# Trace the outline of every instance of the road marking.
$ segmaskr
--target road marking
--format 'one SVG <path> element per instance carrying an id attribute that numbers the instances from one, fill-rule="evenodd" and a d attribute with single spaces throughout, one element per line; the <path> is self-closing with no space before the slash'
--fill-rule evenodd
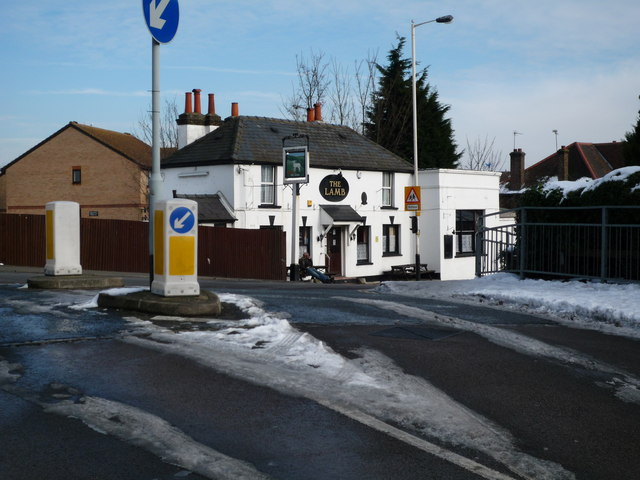
<path id="1" fill-rule="evenodd" d="M 316 401 L 325 407 L 335 411 L 369 427 L 419 449 L 489 480 L 515 480 L 515 478 L 504 474 L 478 463 L 468 458 L 451 451 L 392 426 L 365 413 L 360 411 L 339 406 L 327 400 L 320 400 L 316 399 Z"/>

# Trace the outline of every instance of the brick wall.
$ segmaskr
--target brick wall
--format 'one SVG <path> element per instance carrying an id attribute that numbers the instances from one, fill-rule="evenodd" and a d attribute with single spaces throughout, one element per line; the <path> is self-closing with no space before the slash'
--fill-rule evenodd
<path id="1" fill-rule="evenodd" d="M 6 175 L 0 175 L 0 213 L 2 213 L 6 212 Z"/>
<path id="2" fill-rule="evenodd" d="M 51 201 L 75 201 L 81 205 L 81 216 L 106 219 L 141 220 L 146 216 L 146 172 L 133 162 L 107 147 L 73 128 L 67 128 L 30 152 L 6 170 L 6 195 L 7 213 L 44 214 L 45 204 Z M 75 169 L 80 171 L 80 183 L 73 183 L 72 172 Z"/>

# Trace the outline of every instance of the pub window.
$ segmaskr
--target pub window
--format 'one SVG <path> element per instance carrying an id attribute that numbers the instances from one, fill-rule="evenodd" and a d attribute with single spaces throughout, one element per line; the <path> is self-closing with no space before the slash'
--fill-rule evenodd
<path id="1" fill-rule="evenodd" d="M 261 205 L 275 205 L 275 192 L 276 188 L 275 179 L 275 166 L 269 165 L 263 165 L 261 168 L 261 180 L 260 201 Z"/>
<path id="2" fill-rule="evenodd" d="M 370 226 L 360 226 L 357 230 L 357 264 L 370 264 Z"/>
<path id="3" fill-rule="evenodd" d="M 393 192 L 394 174 L 390 172 L 382 172 L 382 190 L 381 188 L 382 195 L 382 207 L 393 207 Z"/>
<path id="4" fill-rule="evenodd" d="M 72 184 L 81 184 L 81 179 L 82 181 L 81 174 L 81 168 L 79 167 L 73 167 L 72 170 Z"/>
<path id="5" fill-rule="evenodd" d="M 299 227 L 299 254 L 301 257 L 303 253 L 307 252 L 311 255 L 311 227 Z"/>
<path id="6" fill-rule="evenodd" d="M 399 225 L 383 225 L 383 256 L 400 255 L 400 236 Z"/>
<path id="7" fill-rule="evenodd" d="M 477 221 L 483 213 L 483 211 L 477 210 L 456 210 L 456 255 L 459 256 L 471 255 L 475 253 L 475 237 Z"/>

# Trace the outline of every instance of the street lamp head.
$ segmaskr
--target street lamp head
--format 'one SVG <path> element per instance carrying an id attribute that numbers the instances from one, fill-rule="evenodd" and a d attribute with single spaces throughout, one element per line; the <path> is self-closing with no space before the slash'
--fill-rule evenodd
<path id="1" fill-rule="evenodd" d="M 449 15 L 445 15 L 447 16 L 438 17 L 436 20 L 437 23 L 451 23 L 453 20 L 453 16 Z"/>

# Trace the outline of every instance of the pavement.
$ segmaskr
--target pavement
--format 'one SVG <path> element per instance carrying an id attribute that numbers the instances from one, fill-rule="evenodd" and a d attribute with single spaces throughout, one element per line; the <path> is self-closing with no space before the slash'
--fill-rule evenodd
<path id="1" fill-rule="evenodd" d="M 217 316 L 221 314 L 221 302 L 215 293 L 203 290 L 198 296 L 178 296 L 166 297 L 146 291 L 139 291 L 122 294 L 108 293 L 100 293 L 97 305 L 104 308 L 139 311 L 145 313 L 184 317 Z M 0 265 L 0 273 L 26 275 L 26 281 L 29 288 L 54 290 L 61 289 L 107 289 L 123 287 L 125 283 L 122 273 L 91 271 L 87 271 L 80 275 L 31 275 L 42 272 L 42 268 Z M 141 274 L 137 273 L 131 275 L 139 278 Z"/>

